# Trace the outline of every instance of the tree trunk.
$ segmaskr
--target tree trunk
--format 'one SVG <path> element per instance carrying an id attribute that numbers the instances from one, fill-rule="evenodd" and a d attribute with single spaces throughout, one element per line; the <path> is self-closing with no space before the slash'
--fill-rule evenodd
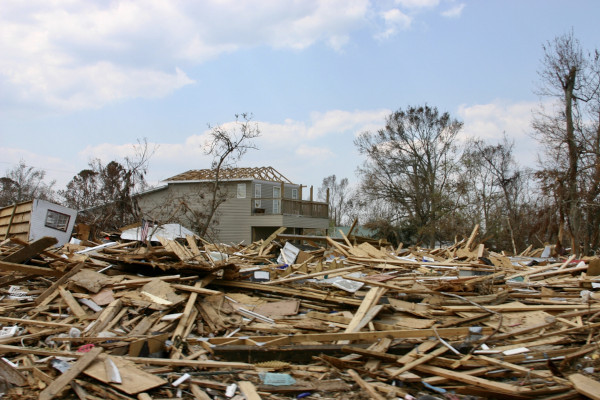
<path id="1" fill-rule="evenodd" d="M 572 254 L 580 255 L 580 214 L 578 194 L 578 183 L 577 185 L 578 171 L 579 153 L 576 140 L 573 119 L 573 94 L 575 83 L 577 69 L 574 65 L 570 70 L 564 85 L 565 101 L 566 135 L 568 150 L 569 164 L 567 174 L 567 196 L 566 200 L 567 204 L 569 232 L 571 239 Z"/>

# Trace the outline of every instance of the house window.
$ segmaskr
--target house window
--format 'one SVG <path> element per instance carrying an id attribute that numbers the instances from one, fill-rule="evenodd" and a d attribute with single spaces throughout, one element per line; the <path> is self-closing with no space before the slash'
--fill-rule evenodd
<path id="1" fill-rule="evenodd" d="M 66 232 L 69 224 L 70 219 L 69 215 L 57 212 L 52 210 L 48 210 L 46 215 L 45 226 L 50 228 L 55 229 Z"/>
<path id="2" fill-rule="evenodd" d="M 292 190 L 292 199 L 297 200 L 298 198 L 298 189 L 294 188 Z"/>
<path id="3" fill-rule="evenodd" d="M 281 188 L 279 187 L 273 187 L 273 214 L 279 214 L 280 212 L 280 206 Z"/>
<path id="4" fill-rule="evenodd" d="M 262 197 L 261 184 L 256 183 L 258 184 L 255 184 L 254 198 L 255 196 L 254 207 L 257 208 L 261 208 L 261 202 L 260 198 Z"/>
<path id="5" fill-rule="evenodd" d="M 246 198 L 246 185 L 245 183 L 241 183 L 237 185 L 237 198 Z"/>

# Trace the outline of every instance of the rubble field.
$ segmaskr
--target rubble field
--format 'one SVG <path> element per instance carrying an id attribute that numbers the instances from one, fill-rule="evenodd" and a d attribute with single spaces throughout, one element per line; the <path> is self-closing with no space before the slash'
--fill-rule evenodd
<path id="1" fill-rule="evenodd" d="M 183 239 L 146 243 L 135 241 L 83 242 L 55 248 L 56 239 L 48 237 L 29 242 L 9 238 L 0 243 L 0 390 L 7 399 L 244 399 L 555 399 L 600 398 L 598 330 L 600 326 L 600 259 L 552 255 L 549 249 L 529 249 L 514 257 L 490 251 L 479 241 L 476 227 L 470 237 L 443 248 L 393 247 L 387 243 L 351 236 L 343 237 L 284 235 L 282 228 L 268 238 L 248 245 L 217 245 L 191 235 Z"/>

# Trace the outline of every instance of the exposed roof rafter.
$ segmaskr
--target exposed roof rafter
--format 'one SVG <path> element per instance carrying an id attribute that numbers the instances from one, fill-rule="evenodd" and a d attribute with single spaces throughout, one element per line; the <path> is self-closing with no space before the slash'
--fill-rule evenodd
<path id="1" fill-rule="evenodd" d="M 283 182 L 292 184 L 292 182 L 272 167 L 253 167 L 251 168 L 228 168 L 220 170 L 220 179 L 225 180 L 246 179 L 250 178 L 258 180 L 278 182 Z M 215 176 L 215 169 L 201 169 L 199 170 L 190 170 L 164 180 L 169 182 L 188 181 L 200 181 L 204 180 L 209 181 L 213 180 Z"/>

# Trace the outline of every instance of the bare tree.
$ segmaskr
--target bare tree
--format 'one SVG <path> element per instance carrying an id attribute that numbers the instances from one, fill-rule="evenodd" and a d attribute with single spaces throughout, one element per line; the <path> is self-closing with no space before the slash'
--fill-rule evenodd
<path id="1" fill-rule="evenodd" d="M 545 156 L 539 176 L 544 187 L 553 191 L 557 201 L 560 223 L 568 235 L 573 253 L 581 254 L 581 244 L 585 245 L 584 250 L 589 248 L 589 241 L 584 228 L 587 224 L 582 194 L 586 192 L 582 178 L 582 171 L 594 168 L 586 156 L 597 152 L 594 147 L 596 129 L 598 117 L 597 108 L 593 106 L 594 100 L 598 98 L 598 90 L 600 73 L 598 66 L 599 52 L 586 53 L 582 50 L 579 42 L 572 32 L 555 38 L 543 46 L 544 56 L 540 73 L 541 82 L 538 92 L 540 96 L 557 100 L 558 109 L 549 111 L 541 105 L 537 112 L 533 125 L 537 137 L 545 146 Z M 590 192 L 593 199 L 598 195 Z"/>
<path id="2" fill-rule="evenodd" d="M 200 230 L 200 236 L 205 236 L 211 225 L 219 207 L 225 200 L 225 195 L 221 190 L 220 182 L 222 169 L 233 167 L 249 149 L 257 149 L 252 140 L 260 136 L 260 131 L 257 124 L 252 122 L 253 114 L 243 113 L 235 115 L 235 122 L 233 128 L 228 128 L 218 125 L 213 127 L 209 125 L 210 131 L 208 140 L 206 144 L 206 154 L 214 157 L 211 166 L 214 174 L 213 178 L 209 204 L 207 210 L 204 214 L 205 219 Z"/>
<path id="3" fill-rule="evenodd" d="M 81 211 L 80 220 L 93 225 L 100 230 L 115 229 L 140 220 L 141 216 L 137 204 L 136 193 L 147 187 L 145 178 L 148 168 L 149 160 L 155 149 L 149 149 L 148 142 L 144 139 L 134 146 L 135 156 L 125 158 L 124 162 L 112 161 L 105 164 L 99 159 L 94 160 L 89 163 L 90 168 L 80 171 L 67 185 L 66 190 L 59 192 L 68 206 L 76 208 Z"/>
<path id="4" fill-rule="evenodd" d="M 7 171 L 4 177 L 0 178 L 0 206 L 6 206 L 12 204 L 31 200 L 33 199 L 54 200 L 55 194 L 54 189 L 55 181 L 45 182 L 46 171 L 26 165 L 25 161 L 21 160 L 17 166 Z"/>
<path id="5" fill-rule="evenodd" d="M 483 215 L 481 224 L 486 234 L 494 237 L 499 249 L 512 247 L 513 253 L 517 254 L 517 247 L 523 246 L 525 242 L 522 228 L 525 224 L 523 210 L 525 192 L 530 173 L 518 165 L 513 156 L 514 142 L 510 142 L 505 134 L 501 141 L 495 144 L 490 144 L 478 139 L 471 140 L 463 154 L 463 164 L 469 164 L 476 173 L 471 176 L 474 189 L 477 196 L 477 202 Z"/>
<path id="6" fill-rule="evenodd" d="M 362 155 L 366 156 L 366 161 L 358 171 L 361 177 L 361 191 L 367 198 L 385 200 L 400 212 L 398 222 L 412 226 L 417 233 L 417 240 L 426 240 L 429 245 L 433 246 L 436 239 L 437 224 L 450 209 L 447 194 L 451 188 L 457 165 L 455 139 L 463 124 L 454 119 L 447 113 L 440 113 L 436 108 L 425 105 L 396 111 L 389 116 L 385 127 L 376 132 L 365 132 L 355 140 L 355 144 Z"/>
<path id="7" fill-rule="evenodd" d="M 318 198 L 323 201 L 328 201 L 329 215 L 330 223 L 334 226 L 340 225 L 344 222 L 347 222 L 347 216 L 352 198 L 352 193 L 349 188 L 349 182 L 347 178 L 343 178 L 338 181 L 336 175 L 334 174 L 323 179 L 321 187 L 318 188 L 317 195 Z"/>

